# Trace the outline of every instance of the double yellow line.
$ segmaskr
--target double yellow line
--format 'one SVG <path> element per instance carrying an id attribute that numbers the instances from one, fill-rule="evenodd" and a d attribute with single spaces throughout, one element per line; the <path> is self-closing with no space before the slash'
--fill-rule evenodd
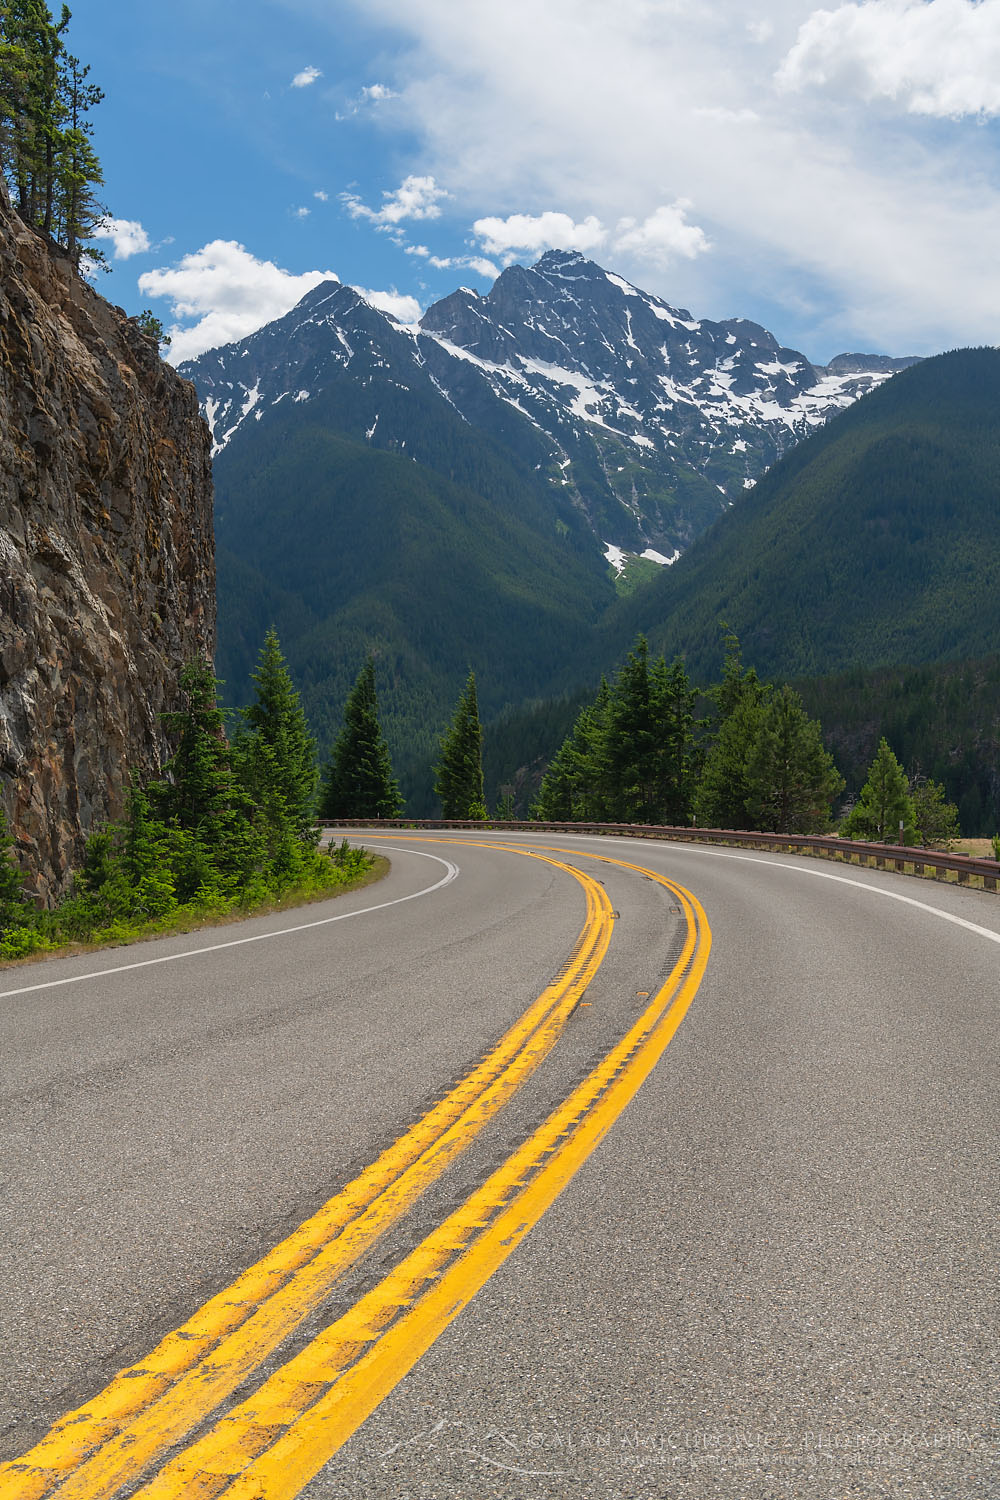
<path id="1" fill-rule="evenodd" d="M 407 1372 L 523 1238 L 598 1144 L 668 1045 L 701 982 L 711 942 L 707 919 L 695 897 L 667 878 L 627 862 L 595 856 L 650 877 L 677 897 L 687 925 L 683 950 L 669 977 L 637 1022 L 592 1072 L 500 1168 L 369 1293 L 137 1492 L 148 1500 L 183 1497 L 270 1500 L 296 1495 Z M 324 1210 L 162 1344 L 150 1359 L 119 1376 L 97 1401 L 64 1419 L 29 1455 L 0 1469 L 12 1500 L 90 1500 L 112 1494 L 211 1411 L 325 1296 L 333 1279 L 412 1203 L 547 1053 L 608 948 L 612 914 L 603 888 L 574 867 L 547 859 L 579 880 L 588 894 L 587 922 L 565 971 L 469 1077 Z M 200 1344 L 184 1375 L 133 1413 L 122 1408 L 123 1386 L 169 1375 L 170 1353 L 177 1341 Z M 239 1333 L 216 1340 L 211 1355 L 201 1342 L 237 1306 L 239 1289 L 262 1299 Z M 320 1259 L 328 1274 L 301 1279 L 299 1238 L 323 1219 L 326 1249 L 306 1259 L 305 1271 Z M 382 1182 L 397 1148 L 405 1152 L 415 1131 L 432 1137 L 390 1182 Z M 361 1195 L 372 1208 L 330 1230 L 362 1183 Z M 259 1318 L 268 1330 L 278 1323 L 271 1305 L 283 1304 L 284 1331 L 265 1340 L 250 1328 Z M 283 1275 L 285 1296 L 260 1284 L 270 1274 Z M 117 1420 L 116 1430 L 102 1443 L 99 1424 Z M 470 1083 L 483 1068 L 491 1075 L 480 1085 Z"/>

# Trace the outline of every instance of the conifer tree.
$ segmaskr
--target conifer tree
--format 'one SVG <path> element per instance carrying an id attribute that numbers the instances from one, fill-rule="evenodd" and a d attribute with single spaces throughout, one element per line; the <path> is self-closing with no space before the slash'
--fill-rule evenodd
<path id="1" fill-rule="evenodd" d="M 902 843 L 911 843 L 914 836 L 914 815 L 907 778 L 896 756 L 884 738 L 882 738 L 857 802 L 840 829 L 846 836 L 863 840 L 892 843 L 900 841 L 899 827 L 903 825 Z"/>
<path id="2" fill-rule="evenodd" d="M 89 70 L 68 53 L 63 39 L 72 16 L 64 4 L 57 23 L 44 0 L 5 0 L 0 9 L 0 165 L 20 217 L 58 242 L 76 264 L 83 255 L 100 262 L 103 256 L 83 243 L 105 214 L 95 197 L 95 189 L 103 182 L 100 164 L 92 145 L 88 113 L 103 97 L 99 88 L 87 82 Z"/>
<path id="3" fill-rule="evenodd" d="M 532 809 L 532 816 L 543 821 L 602 821 L 607 817 L 603 791 L 603 747 L 610 702 L 610 686 L 603 676 L 596 699 L 581 710 L 569 734 L 547 768 Z"/>
<path id="4" fill-rule="evenodd" d="M 335 743 L 322 794 L 321 809 L 323 816 L 335 820 L 339 818 L 390 818 L 398 816 L 402 806 L 398 783 L 393 775 L 389 751 L 379 724 L 377 703 L 374 658 L 369 654 L 345 703 L 343 726 Z"/>
<path id="5" fill-rule="evenodd" d="M 272 626 L 267 632 L 252 678 L 256 692 L 255 701 L 241 713 L 243 734 L 238 735 L 234 744 L 241 775 L 249 791 L 262 802 L 281 797 L 292 832 L 296 837 L 311 841 L 314 829 L 318 775 L 316 746 L 280 647 L 276 632 Z"/>
<path id="6" fill-rule="evenodd" d="M 761 831 L 807 833 L 824 832 L 830 825 L 832 802 L 845 784 L 824 746 L 819 723 L 807 718 L 797 693 L 784 685 L 768 699 L 762 710 L 756 736 L 745 763 L 748 791 L 745 804 L 750 826 Z"/>
<path id="7" fill-rule="evenodd" d="M 6 816 L 0 807 L 0 938 L 10 927 L 19 925 L 30 914 L 23 892 L 23 876 L 13 857 L 14 840 L 10 837 Z"/>
<path id="8" fill-rule="evenodd" d="M 446 819 L 486 818 L 487 814 L 484 797 L 482 761 L 482 734 L 478 711 L 475 677 L 471 669 L 464 689 L 459 699 L 451 725 L 441 741 L 439 763 L 436 768 L 435 790 L 442 803 L 442 816 Z"/>
<path id="9" fill-rule="evenodd" d="M 202 889 L 218 888 L 222 893 L 244 891 L 266 863 L 264 840 L 254 821 L 252 800 L 237 780 L 224 729 L 224 714 L 217 701 L 218 684 L 208 661 L 196 660 L 184 665 L 180 677 L 182 708 L 161 715 L 166 728 L 178 738 L 177 749 L 164 767 L 165 779 L 148 787 L 155 811 L 166 822 L 189 837 L 189 855 L 178 881 L 178 898 L 185 901 Z"/>

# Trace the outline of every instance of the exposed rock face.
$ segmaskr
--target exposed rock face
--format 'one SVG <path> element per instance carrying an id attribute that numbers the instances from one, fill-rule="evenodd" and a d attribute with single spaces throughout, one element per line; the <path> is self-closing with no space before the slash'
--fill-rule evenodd
<path id="1" fill-rule="evenodd" d="M 0 761 L 4 803 L 24 868 L 38 896 L 49 899 L 63 891 L 89 831 L 121 813 L 132 769 L 145 776 L 160 766 L 165 748 L 158 715 L 169 706 L 181 663 L 214 650 L 215 612 L 212 495 L 208 431 L 199 413 L 195 389 L 160 360 L 156 347 L 121 310 L 109 305 L 12 212 L 0 189 Z"/>

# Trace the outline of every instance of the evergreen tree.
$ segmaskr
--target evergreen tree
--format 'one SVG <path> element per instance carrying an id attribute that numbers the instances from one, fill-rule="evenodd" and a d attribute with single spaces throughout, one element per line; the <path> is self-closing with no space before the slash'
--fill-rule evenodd
<path id="1" fill-rule="evenodd" d="M 960 836 L 959 818 L 957 806 L 947 801 L 943 785 L 919 774 L 910 778 L 909 786 L 915 824 L 920 843 L 925 847 L 947 847 Z"/>
<path id="2" fill-rule="evenodd" d="M 475 678 L 471 669 L 464 689 L 459 699 L 451 725 L 441 741 L 439 762 L 436 768 L 435 790 L 442 803 L 442 816 L 446 819 L 486 818 L 487 814 L 484 798 L 482 763 L 482 732 L 479 718 Z"/>
<path id="3" fill-rule="evenodd" d="M 823 744 L 819 722 L 807 718 L 798 695 L 785 685 L 771 696 L 762 709 L 756 735 L 746 760 L 746 775 L 749 788 L 745 804 L 750 826 L 761 831 L 805 833 L 824 832 L 830 825 L 832 802 L 845 784 Z"/>
<path id="4" fill-rule="evenodd" d="M 659 728 L 658 785 L 657 821 L 668 826 L 687 826 L 692 820 L 696 778 L 695 726 L 694 709 L 698 691 L 692 688 L 682 661 L 677 660 L 668 668 L 661 657 L 653 670 L 654 701 Z"/>
<path id="5" fill-rule="evenodd" d="M 902 843 L 913 842 L 915 822 L 907 778 L 895 755 L 883 737 L 858 800 L 840 828 L 847 837 L 878 842 L 895 843 L 900 841 L 899 826 L 903 825 Z"/>
<path id="6" fill-rule="evenodd" d="M 58 242 L 76 264 L 83 254 L 102 261 L 100 252 L 87 249 L 83 242 L 105 215 L 93 192 L 103 181 L 100 165 L 90 139 L 92 129 L 86 117 L 103 96 L 99 88 L 87 82 L 89 70 L 67 52 L 63 39 L 71 19 L 65 4 L 56 23 L 44 0 L 6 0 L 0 9 L 0 165 L 21 218 Z"/>
<path id="7" fill-rule="evenodd" d="M 728 711 L 717 730 L 714 741 L 707 753 L 695 797 L 696 822 L 699 826 L 742 829 L 751 826 L 746 804 L 752 790 L 749 768 L 749 759 L 759 734 L 770 689 L 759 681 L 752 671 L 741 677 L 739 698 L 732 694 L 727 705 Z"/>
<path id="8" fill-rule="evenodd" d="M 547 768 L 532 809 L 532 816 L 542 821 L 605 821 L 603 746 L 611 697 L 608 681 L 602 677 L 596 700 L 581 710 L 569 734 Z"/>
<path id="9" fill-rule="evenodd" d="M 369 655 L 356 680 L 345 705 L 343 726 L 336 741 L 323 790 L 321 808 L 323 816 L 331 819 L 397 817 L 402 806 L 397 780 L 393 775 L 389 752 L 379 724 L 376 691 L 374 658 Z"/>
<path id="10" fill-rule="evenodd" d="M 256 691 L 255 701 L 241 714 L 243 732 L 235 742 L 242 778 L 249 792 L 262 803 L 280 796 L 293 834 L 300 839 L 312 840 L 315 821 L 318 774 L 315 739 L 311 736 L 298 693 L 293 684 L 274 627 L 270 627 L 259 655 L 256 670 L 250 675 Z"/>
<path id="11" fill-rule="evenodd" d="M 660 727 L 654 690 L 650 675 L 647 641 L 640 635 L 634 650 L 630 652 L 613 683 L 603 747 L 605 772 L 608 788 L 608 811 L 611 821 L 653 823 L 659 820 Z"/>
<path id="12" fill-rule="evenodd" d="M 13 856 L 14 843 L 9 833 L 5 812 L 0 807 L 0 939 L 11 928 L 20 925 L 28 919 L 31 913 L 23 892 L 23 876 Z"/>
<path id="13" fill-rule="evenodd" d="M 207 660 L 187 662 L 179 676 L 183 707 L 161 715 L 166 728 L 178 737 L 177 749 L 164 768 L 166 779 L 149 787 L 156 815 L 187 836 L 187 856 L 178 877 L 178 897 L 182 902 L 197 894 L 235 894 L 245 892 L 267 863 L 264 839 L 253 818 L 253 802 L 234 775 L 233 758 L 224 733 L 224 714 L 217 701 L 218 684 Z"/>

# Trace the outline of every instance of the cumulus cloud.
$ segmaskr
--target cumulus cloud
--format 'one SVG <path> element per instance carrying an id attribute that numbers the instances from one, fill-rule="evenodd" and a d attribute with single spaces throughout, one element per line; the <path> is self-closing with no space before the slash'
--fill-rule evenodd
<path id="1" fill-rule="evenodd" d="M 556 211 L 547 211 L 537 215 L 518 213 L 503 219 L 496 217 L 479 218 L 473 225 L 473 232 L 480 239 L 487 254 L 513 259 L 522 252 L 540 252 L 555 248 L 588 251 L 596 249 L 606 242 L 607 232 L 598 218 L 591 214 L 578 224 L 568 214 Z"/>
<path id="2" fill-rule="evenodd" d="M 313 194 L 314 198 L 322 202 L 327 202 L 329 197 L 328 193 L 323 190 L 316 190 Z"/>
<path id="3" fill-rule="evenodd" d="M 692 259 L 708 250 L 711 246 L 704 232 L 699 226 L 686 223 L 686 211 L 692 206 L 688 200 L 678 199 L 673 204 L 660 206 L 640 223 L 628 217 L 619 222 L 613 246 L 616 253 L 636 256 L 641 259 L 668 265 L 679 256 Z"/>
<path id="4" fill-rule="evenodd" d="M 297 206 L 292 211 L 292 216 L 300 220 L 309 217 L 311 213 L 311 209 L 307 206 Z"/>
<path id="5" fill-rule="evenodd" d="M 382 26 L 395 58 L 393 116 L 420 171 L 448 185 L 455 207 L 471 220 L 495 217 L 496 258 L 548 248 L 540 244 L 511 246 L 510 217 L 538 220 L 557 205 L 574 227 L 596 218 L 608 239 L 584 250 L 664 298 L 708 316 L 742 314 L 766 323 L 817 360 L 862 345 L 904 354 L 1000 339 L 994 247 L 1000 238 L 1000 176 L 995 133 L 980 127 L 1000 78 L 991 38 L 1000 0 L 875 0 L 853 5 L 834 0 L 715 0 L 545 0 L 459 7 L 449 0 L 344 0 L 369 24 Z M 675 246 L 668 263 L 643 258 L 655 236 L 636 236 L 633 251 L 613 249 L 622 218 L 653 219 L 658 206 L 694 200 L 687 217 L 712 240 L 712 254 L 685 255 Z M 923 110 L 975 110 L 929 141 Z M 868 91 L 898 89 L 895 111 L 866 106 Z M 955 24 L 934 50 L 923 32 L 945 16 Z M 840 55 L 853 58 L 853 70 L 834 72 Z M 321 0 L 297 0 L 322 17 Z M 902 50 L 910 83 L 898 84 Z"/>
<path id="6" fill-rule="evenodd" d="M 416 298 L 400 293 L 394 288 L 387 290 L 369 290 L 356 285 L 353 290 L 373 306 L 386 313 L 397 322 L 406 325 L 412 325 L 418 322 L 422 314 L 423 310 Z"/>
<path id="7" fill-rule="evenodd" d="M 297 88 L 304 88 L 310 86 L 323 76 L 321 70 L 313 66 L 307 66 L 293 77 L 292 81 L 292 87 Z"/>
<path id="8" fill-rule="evenodd" d="M 815 11 L 800 29 L 796 40 L 776 74 L 779 87 L 799 91 L 814 86 L 834 86 L 870 100 L 881 96 L 901 103 L 909 112 L 944 117 L 1000 114 L 1000 0 L 868 0 Z"/>
<path id="9" fill-rule="evenodd" d="M 172 340 L 169 357 L 175 365 L 211 349 L 240 339 L 288 312 L 311 288 L 335 277 L 335 272 L 315 270 L 295 275 L 268 261 L 260 261 L 236 241 L 215 240 L 181 259 L 175 266 L 156 268 L 139 276 L 139 290 L 147 297 L 168 299 L 174 323 L 169 330 Z"/>
<path id="10" fill-rule="evenodd" d="M 466 256 L 440 257 L 431 254 L 429 258 L 429 264 L 436 269 L 470 269 L 485 278 L 496 279 L 500 273 L 500 267 L 490 260 L 480 256 Z"/>
<path id="11" fill-rule="evenodd" d="M 134 255 L 148 252 L 151 248 L 151 243 L 148 235 L 140 222 L 114 218 L 106 218 L 93 229 L 92 237 L 99 240 L 107 240 L 111 242 L 111 252 L 114 259 L 125 260 Z"/>
<path id="12" fill-rule="evenodd" d="M 686 212 L 691 206 L 688 200 L 678 200 L 670 205 L 661 205 L 640 222 L 633 217 L 622 217 L 613 231 L 592 214 L 577 223 L 566 213 L 551 210 L 538 215 L 514 214 L 505 219 L 487 217 L 475 221 L 473 231 L 489 254 L 498 255 L 508 264 L 522 254 L 536 255 L 550 249 L 577 250 L 584 253 L 609 251 L 663 264 L 680 256 L 690 259 L 709 249 L 709 242 L 702 228 L 686 222 Z"/>
<path id="13" fill-rule="evenodd" d="M 339 121 L 348 120 L 358 115 L 365 108 L 376 108 L 386 101 L 399 98 L 399 94 L 388 86 L 381 83 L 375 83 L 363 87 L 358 95 L 345 107 L 345 111 L 338 111 L 335 118 Z"/>
<path id="14" fill-rule="evenodd" d="M 383 192 L 383 206 L 378 210 L 365 205 L 354 193 L 344 192 L 340 196 L 352 218 L 364 218 L 377 225 L 390 227 L 404 220 L 422 220 L 440 217 L 440 200 L 449 196 L 446 190 L 439 187 L 433 176 L 409 175 L 396 190 Z"/>

